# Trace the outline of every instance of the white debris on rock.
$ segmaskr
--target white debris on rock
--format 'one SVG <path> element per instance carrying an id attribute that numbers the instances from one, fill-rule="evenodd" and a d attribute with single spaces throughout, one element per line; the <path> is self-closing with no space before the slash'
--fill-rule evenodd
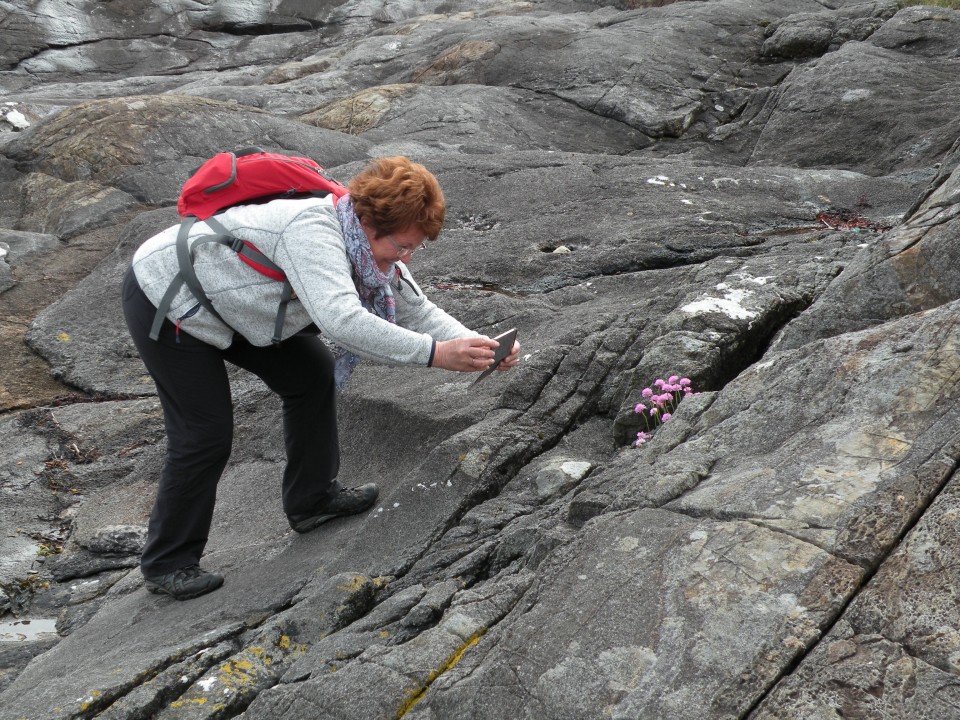
<path id="1" fill-rule="evenodd" d="M 654 177 L 647 180 L 648 184 L 658 185 L 663 186 L 676 187 L 677 183 L 667 176 L 663 175 L 659 175 Z"/>

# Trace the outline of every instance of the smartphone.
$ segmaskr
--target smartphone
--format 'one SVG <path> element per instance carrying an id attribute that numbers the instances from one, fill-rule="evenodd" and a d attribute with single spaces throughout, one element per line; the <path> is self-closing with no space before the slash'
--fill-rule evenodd
<path id="1" fill-rule="evenodd" d="M 493 338 L 495 340 L 499 342 L 499 346 L 495 349 L 494 363 L 487 369 L 482 372 L 473 384 L 477 383 L 493 372 L 499 365 L 511 352 L 517 336 L 517 329 L 513 328 Z"/>

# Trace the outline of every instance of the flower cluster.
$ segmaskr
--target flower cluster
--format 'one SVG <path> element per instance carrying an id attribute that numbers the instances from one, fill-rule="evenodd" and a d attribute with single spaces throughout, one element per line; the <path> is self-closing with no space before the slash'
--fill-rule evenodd
<path id="1" fill-rule="evenodd" d="M 678 404 L 684 397 L 694 394 L 689 379 L 672 375 L 666 380 L 658 378 L 653 383 L 654 388 L 648 387 L 644 388 L 641 393 L 643 400 L 635 405 L 634 412 L 643 416 L 647 431 L 638 432 L 634 446 L 639 447 L 652 437 L 651 431 L 660 425 L 669 421 Z"/>

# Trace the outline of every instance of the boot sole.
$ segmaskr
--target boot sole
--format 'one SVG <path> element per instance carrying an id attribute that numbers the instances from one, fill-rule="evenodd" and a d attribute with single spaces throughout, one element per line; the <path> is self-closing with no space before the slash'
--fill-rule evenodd
<path id="1" fill-rule="evenodd" d="M 297 523 L 290 522 L 290 525 L 293 530 L 299 533 L 306 533 L 335 518 L 343 516 L 336 514 L 327 514 L 313 517 L 307 520 L 301 521 Z"/>
<path id="2" fill-rule="evenodd" d="M 298 522 L 289 521 L 290 527 L 298 533 L 306 533 L 333 519 L 344 517 L 349 517 L 368 512 L 376 502 L 376 497 L 365 507 L 351 512 L 329 513 L 312 517 Z"/>
<path id="3" fill-rule="evenodd" d="M 221 582 L 208 587 L 184 593 L 174 593 L 169 591 L 161 586 L 148 583 L 144 585 L 149 593 L 157 595 L 166 595 L 177 600 L 187 600 L 195 598 L 213 591 L 220 588 L 223 583 Z"/>

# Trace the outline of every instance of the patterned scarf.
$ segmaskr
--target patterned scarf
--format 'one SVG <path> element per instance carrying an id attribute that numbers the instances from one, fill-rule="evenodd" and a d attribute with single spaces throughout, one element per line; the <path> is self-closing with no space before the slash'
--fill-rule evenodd
<path id="1" fill-rule="evenodd" d="M 347 194 L 337 202 L 336 209 L 342 227 L 346 250 L 352 266 L 352 276 L 362 304 L 368 311 L 389 322 L 395 323 L 396 306 L 390 283 L 395 271 L 393 264 L 387 273 L 382 272 L 377 264 L 367 237 L 354 210 L 354 205 Z M 342 390 L 360 359 L 353 353 L 337 346 L 334 351 L 336 361 L 335 368 L 335 382 L 338 390 Z"/>

